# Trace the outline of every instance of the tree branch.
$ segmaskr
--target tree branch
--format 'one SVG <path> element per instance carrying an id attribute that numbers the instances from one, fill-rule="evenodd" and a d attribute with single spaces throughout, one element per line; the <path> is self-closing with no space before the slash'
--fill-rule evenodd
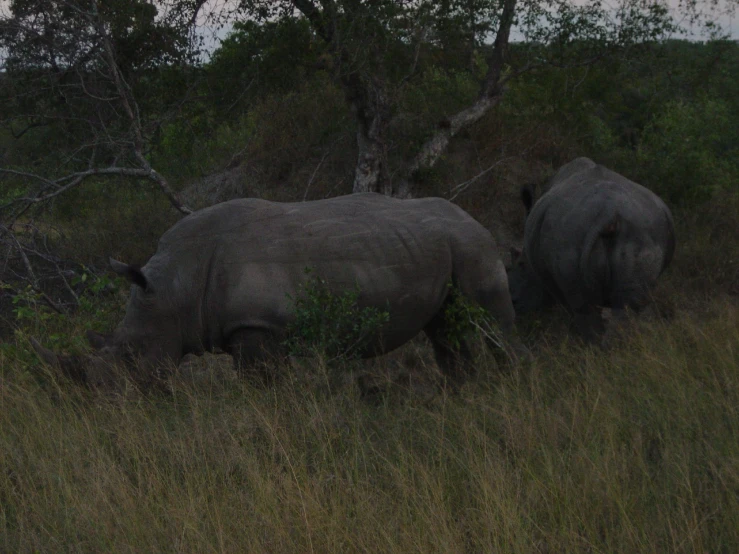
<path id="1" fill-rule="evenodd" d="M 173 191 L 164 177 L 152 168 L 143 153 L 144 140 L 138 107 L 131 93 L 130 87 L 126 82 L 116 61 L 112 45 L 106 32 L 98 11 L 98 0 L 92 0 L 92 14 L 94 18 L 92 22 L 97 30 L 103 43 L 105 57 L 110 70 L 123 107 L 131 123 L 134 136 L 134 155 L 146 173 L 146 177 L 156 182 L 170 202 L 177 210 L 186 215 L 194 211 L 182 203 L 177 194 Z"/>
<path id="2" fill-rule="evenodd" d="M 411 192 L 410 182 L 420 169 L 433 167 L 448 146 L 452 138 L 462 129 L 478 121 L 494 106 L 499 102 L 503 92 L 503 70 L 507 57 L 510 33 L 514 18 L 517 0 L 505 0 L 493 49 L 488 58 L 488 68 L 484 82 L 477 100 L 474 104 L 462 110 L 447 120 L 444 126 L 440 129 L 423 145 L 418 153 L 408 165 L 397 189 L 399 196 L 409 196 Z"/>
<path id="3" fill-rule="evenodd" d="M 512 158 L 512 156 L 508 156 L 498 160 L 490 166 L 473 177 L 453 187 L 450 191 L 449 201 L 451 201 L 455 199 L 466 190 L 469 186 L 504 162 Z"/>
<path id="4" fill-rule="evenodd" d="M 92 176 L 101 175 L 115 175 L 144 178 L 157 182 L 158 174 L 153 169 L 147 168 L 108 167 L 106 168 L 94 168 L 84 171 L 73 173 L 60 178 L 54 181 L 49 180 L 37 175 L 0 168 L 0 172 L 3 172 L 22 175 L 40 180 L 49 186 L 42 188 L 37 196 L 17 198 L 0 207 L 0 210 L 6 209 L 14 204 L 23 203 L 28 203 L 35 204 L 47 201 L 79 185 L 86 179 Z M 54 192 L 47 194 L 41 194 L 52 187 L 58 187 Z M 72 180 L 67 185 L 59 186 L 63 183 Z"/>
<path id="5" fill-rule="evenodd" d="M 501 93 L 499 86 L 504 65 L 507 59 L 509 44 L 510 31 L 514 20 L 517 0 L 505 0 L 501 17 L 492 52 L 488 59 L 488 69 L 483 87 L 481 92 L 481 96 L 495 96 Z"/>
<path id="6" fill-rule="evenodd" d="M 316 31 L 327 44 L 332 44 L 335 35 L 333 25 L 327 25 L 321 12 L 311 0 L 292 0 L 295 6 L 309 21 Z M 333 8 L 333 2 L 328 0 L 322 0 L 323 9 Z"/>
<path id="7" fill-rule="evenodd" d="M 9 128 L 14 139 L 19 139 L 27 132 L 32 129 L 38 127 L 45 126 L 48 124 L 44 122 L 36 122 L 32 123 L 29 123 L 25 128 L 18 132 L 14 131 L 11 124 Z"/>
<path id="8" fill-rule="evenodd" d="M 0 231 L 9 236 L 21 258 L 22 261 L 28 275 L 27 280 L 33 290 L 55 311 L 61 315 L 64 311 L 45 293 L 41 289 L 37 278 L 23 246 L 19 242 L 14 232 L 3 225 L 0 225 Z"/>

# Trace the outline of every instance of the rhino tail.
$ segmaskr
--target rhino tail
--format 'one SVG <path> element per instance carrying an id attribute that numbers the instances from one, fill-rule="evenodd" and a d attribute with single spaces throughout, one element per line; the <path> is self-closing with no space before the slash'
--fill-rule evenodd
<path id="1" fill-rule="evenodd" d="M 29 337 L 29 341 L 34 350 L 42 361 L 46 364 L 52 367 L 60 367 L 60 361 L 58 356 L 52 351 L 44 347 L 33 337 Z"/>
<path id="2" fill-rule="evenodd" d="M 600 235 L 603 237 L 612 237 L 616 236 L 619 232 L 621 227 L 621 219 L 620 215 L 616 212 L 600 230 Z"/>
<path id="3" fill-rule="evenodd" d="M 590 259 L 594 248 L 599 240 L 606 239 L 610 242 L 618 235 L 621 230 L 622 224 L 622 219 L 619 213 L 615 211 L 601 220 L 605 222 L 596 225 L 588 232 L 580 259 L 580 274 L 587 286 L 591 288 L 598 287 L 589 271 L 590 267 Z"/>

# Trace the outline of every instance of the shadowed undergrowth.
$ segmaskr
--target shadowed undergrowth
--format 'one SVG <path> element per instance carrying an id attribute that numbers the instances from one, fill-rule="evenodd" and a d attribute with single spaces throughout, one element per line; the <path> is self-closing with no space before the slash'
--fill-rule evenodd
<path id="1" fill-rule="evenodd" d="M 739 550 L 739 311 L 732 300 L 710 304 L 699 320 L 681 310 L 669 321 L 638 321 L 629 337 L 607 354 L 565 341 L 543 348 L 529 365 L 502 375 L 483 357 L 478 362 L 480 374 L 454 396 L 420 394 L 414 386 L 385 396 L 377 405 L 361 400 L 355 385 L 321 386 L 332 378 L 320 361 L 284 369 L 285 376 L 273 390 L 260 390 L 222 376 L 216 360 L 196 379 L 174 378 L 172 395 L 104 397 L 31 375 L 37 368 L 0 351 L 0 551 L 45 551 L 446 552 L 734 552 Z"/>

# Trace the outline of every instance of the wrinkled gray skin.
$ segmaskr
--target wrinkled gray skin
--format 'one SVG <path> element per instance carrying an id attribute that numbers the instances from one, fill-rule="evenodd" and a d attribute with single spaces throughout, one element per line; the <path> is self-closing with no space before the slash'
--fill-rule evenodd
<path id="1" fill-rule="evenodd" d="M 600 308 L 611 307 L 614 318 L 621 318 L 627 308 L 637 312 L 649 303 L 651 291 L 659 276 L 671 261 L 675 246 L 673 222 L 670 211 L 660 198 L 645 188 L 587 158 L 581 157 L 563 166 L 544 187 L 545 192 L 534 205 L 532 187 L 525 187 L 522 196 L 527 212 L 523 253 L 512 250 L 513 265 L 508 275 L 511 294 L 517 315 L 537 310 L 554 300 L 561 302 L 574 314 L 576 328 L 586 340 L 597 339 L 605 330 Z"/>
<path id="2" fill-rule="evenodd" d="M 460 208 L 440 198 L 400 200 L 369 193 L 301 203 L 276 203 L 258 199 L 240 199 L 218 204 L 187 216 L 164 234 L 154 255 L 142 269 L 111 260 L 114 270 L 133 282 L 125 317 L 110 338 L 88 332 L 88 338 L 98 350 L 95 358 L 87 363 L 83 379 L 70 374 L 70 361 L 37 348 L 47 362 L 56 364 L 72 377 L 98 386 L 110 379 L 110 361 L 138 359 L 138 379 L 144 380 L 167 364 L 177 364 L 184 355 L 220 349 L 233 355 L 237 371 L 254 373 L 269 382 L 266 364 L 259 364 L 264 356 L 275 351 L 292 316 L 293 302 L 307 278 L 306 267 L 325 280 L 334 293 L 359 288 L 359 306 L 389 310 L 390 319 L 377 336 L 371 338 L 363 352 L 367 358 L 401 347 L 423 329 L 432 341 L 439 365 L 450 376 L 457 377 L 459 353 L 444 344 L 443 308 L 448 297 L 450 279 L 470 299 L 487 309 L 505 331 L 511 328 L 515 319 L 505 269 L 490 233 Z"/>

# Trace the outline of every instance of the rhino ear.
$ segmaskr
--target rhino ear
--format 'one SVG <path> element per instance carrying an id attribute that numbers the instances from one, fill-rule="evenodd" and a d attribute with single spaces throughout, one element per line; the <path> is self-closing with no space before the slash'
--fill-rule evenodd
<path id="1" fill-rule="evenodd" d="M 43 362 L 50 366 L 55 367 L 60 367 L 60 362 L 58 357 L 55 353 L 48 349 L 44 347 L 33 337 L 28 337 L 31 345 Z"/>
<path id="2" fill-rule="evenodd" d="M 534 200 L 536 191 L 536 184 L 525 184 L 521 189 L 521 199 L 525 207 L 526 211 L 526 215 L 528 216 L 534 204 Z"/>
<path id="3" fill-rule="evenodd" d="M 106 335 L 90 330 L 86 330 L 86 337 L 88 342 L 95 350 L 99 350 L 108 344 L 111 335 Z"/>
<path id="4" fill-rule="evenodd" d="M 148 281 L 138 266 L 126 264 L 111 258 L 108 260 L 114 272 L 125 277 L 133 284 L 137 285 L 145 291 L 149 290 L 149 285 Z"/>

